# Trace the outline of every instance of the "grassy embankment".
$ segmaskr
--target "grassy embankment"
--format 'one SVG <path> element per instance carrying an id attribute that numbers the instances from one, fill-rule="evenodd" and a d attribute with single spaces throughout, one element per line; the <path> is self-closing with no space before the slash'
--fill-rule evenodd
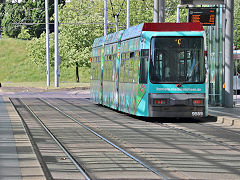
<path id="1" fill-rule="evenodd" d="M 26 45 L 28 41 L 24 40 L 6 38 L 0 39 L 0 81 L 3 86 L 20 86 L 24 87 L 25 86 L 29 87 L 30 86 L 35 87 L 46 88 L 46 70 L 44 67 L 40 67 L 30 61 L 27 56 Z M 89 79 L 89 70 L 87 69 L 80 68 L 79 74 L 81 83 L 75 83 L 75 68 L 64 68 L 60 67 L 60 74 L 59 83 L 60 87 L 76 87 L 86 85 L 88 85 Z M 54 88 L 54 68 L 51 68 L 50 73 L 51 84 L 50 88 Z"/>

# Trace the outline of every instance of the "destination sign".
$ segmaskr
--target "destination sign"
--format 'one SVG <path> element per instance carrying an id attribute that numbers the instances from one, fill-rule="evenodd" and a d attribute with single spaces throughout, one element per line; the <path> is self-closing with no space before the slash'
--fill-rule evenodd
<path id="1" fill-rule="evenodd" d="M 194 8 L 189 8 L 189 22 L 196 22 L 194 23 L 198 22 L 202 23 L 203 26 L 214 26 L 215 24 L 216 8 L 200 7 L 192 7 Z"/>

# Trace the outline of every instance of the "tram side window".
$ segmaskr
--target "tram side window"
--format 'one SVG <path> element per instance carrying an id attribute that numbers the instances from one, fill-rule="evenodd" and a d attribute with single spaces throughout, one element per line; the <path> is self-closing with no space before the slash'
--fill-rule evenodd
<path id="1" fill-rule="evenodd" d="M 129 53 L 126 54 L 125 64 L 124 73 L 125 73 L 124 78 L 124 82 L 129 82 Z"/>
<path id="2" fill-rule="evenodd" d="M 134 71 L 134 63 L 135 53 L 134 52 L 130 52 L 130 56 L 129 67 L 129 81 L 130 83 L 134 82 L 133 79 L 134 79 L 133 75 Z"/>
<path id="3" fill-rule="evenodd" d="M 107 69 L 106 74 L 106 80 L 108 81 L 109 80 L 109 76 L 110 66 L 109 54 L 108 57 L 106 68 Z"/>
<path id="4" fill-rule="evenodd" d="M 141 54 L 143 55 L 140 59 L 140 72 L 139 83 L 145 84 L 147 83 L 148 73 L 148 60 L 149 50 L 147 49 L 142 49 Z"/>
<path id="5" fill-rule="evenodd" d="M 97 58 L 93 57 L 95 58 L 92 58 L 91 71 L 91 72 L 92 79 L 95 79 L 95 70 L 96 72 L 95 67 L 95 59 Z"/>
<path id="6" fill-rule="evenodd" d="M 111 60 L 109 62 L 109 79 L 108 77 L 109 81 L 112 81 L 112 57 L 111 55 Z"/>
<path id="7" fill-rule="evenodd" d="M 138 83 L 138 75 L 139 61 L 139 56 L 135 56 L 134 63 L 134 82 L 137 83 Z"/>
<path id="8" fill-rule="evenodd" d="M 108 66 L 107 68 L 108 64 L 108 57 L 106 54 L 104 62 L 104 65 L 103 70 L 104 68 L 103 74 L 103 78 L 105 82 L 107 80 L 107 76 Z"/>
<path id="9" fill-rule="evenodd" d="M 116 68 L 115 70 L 116 66 L 116 54 L 114 54 L 113 57 L 112 65 L 111 78 L 112 81 L 115 81 L 115 74 Z"/>
<path id="10" fill-rule="evenodd" d="M 97 61 L 98 67 L 98 78 L 100 81 L 101 77 L 101 57 L 98 57 L 98 63 Z"/>
<path id="11" fill-rule="evenodd" d="M 106 80 L 109 80 L 109 73 L 110 73 L 110 60 L 109 59 L 107 60 L 107 77 L 106 77 Z M 109 58 L 109 57 L 108 57 Z"/>
<path id="12" fill-rule="evenodd" d="M 107 56 L 104 63 L 105 70 L 104 68 L 104 80 L 106 81 L 107 80 L 108 68 L 108 63 Z"/>
<path id="13" fill-rule="evenodd" d="M 107 79 L 106 78 L 106 55 L 104 58 L 103 72 L 103 80 Z"/>
<path id="14" fill-rule="evenodd" d="M 96 61 L 96 57 L 94 58 L 93 67 L 93 79 L 97 79 L 97 74 L 96 76 L 97 72 L 97 68 L 96 64 L 97 66 Z"/>
<path id="15" fill-rule="evenodd" d="M 125 57 L 125 53 L 122 53 L 121 58 L 120 71 L 120 82 L 124 82 L 124 65 Z"/>
<path id="16" fill-rule="evenodd" d="M 97 81 L 98 77 L 98 57 L 96 57 L 95 60 L 94 64 L 95 72 L 94 79 L 96 79 Z"/>
<path id="17" fill-rule="evenodd" d="M 111 55 L 109 60 L 108 63 L 108 78 L 106 78 L 110 81 L 111 81 L 111 77 L 112 65 L 112 55 Z"/>

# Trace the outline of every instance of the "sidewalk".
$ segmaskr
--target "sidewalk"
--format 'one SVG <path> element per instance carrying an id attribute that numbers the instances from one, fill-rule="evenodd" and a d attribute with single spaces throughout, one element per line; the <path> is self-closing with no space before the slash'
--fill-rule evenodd
<path id="1" fill-rule="evenodd" d="M 45 177 L 41 167 L 35 154 L 29 139 L 25 131 L 20 118 L 10 102 L 9 99 L 0 95 L 0 179 L 2 180 L 6 179 L 17 180 L 23 180 L 45 179 Z"/>
<path id="2" fill-rule="evenodd" d="M 233 108 L 219 107 L 209 107 L 208 112 L 209 112 L 209 116 L 213 116 L 217 117 L 217 122 L 220 123 L 221 123 L 227 126 L 232 126 L 238 128 L 240 128 L 240 105 L 237 105 L 237 106 Z"/>

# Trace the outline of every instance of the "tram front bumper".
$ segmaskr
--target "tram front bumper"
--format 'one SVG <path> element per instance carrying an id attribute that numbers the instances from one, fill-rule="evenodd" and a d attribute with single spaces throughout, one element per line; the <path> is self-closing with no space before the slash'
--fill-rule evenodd
<path id="1" fill-rule="evenodd" d="M 152 117 L 204 117 L 205 115 L 205 103 L 206 103 L 204 99 L 205 95 L 203 94 L 149 94 L 149 116 Z M 195 104 L 196 101 L 201 103 Z"/>

